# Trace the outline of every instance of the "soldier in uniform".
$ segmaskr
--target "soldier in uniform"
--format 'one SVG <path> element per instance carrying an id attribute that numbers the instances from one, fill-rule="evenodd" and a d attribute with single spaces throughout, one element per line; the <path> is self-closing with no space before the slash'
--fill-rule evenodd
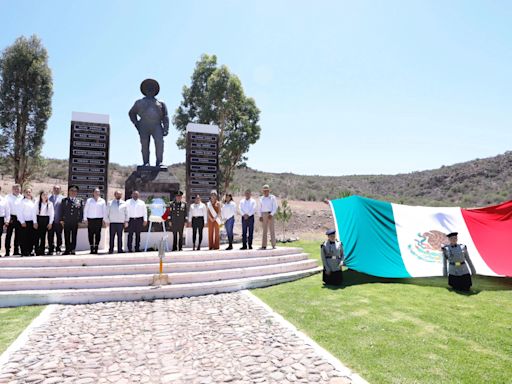
<path id="1" fill-rule="evenodd" d="M 476 274 L 476 272 L 468 253 L 466 245 L 456 243 L 458 240 L 458 232 L 452 232 L 447 235 L 450 242 L 450 244 L 443 247 L 443 276 L 448 276 L 448 283 L 453 289 L 463 291 L 469 291 L 472 284 L 471 274 Z"/>
<path id="2" fill-rule="evenodd" d="M 333 228 L 325 232 L 328 238 L 321 246 L 321 257 L 323 265 L 323 282 L 327 285 L 341 285 L 343 280 L 342 269 L 341 271 L 344 259 L 344 255 L 343 244 L 339 241 L 336 240 L 336 232 Z"/>
<path id="3" fill-rule="evenodd" d="M 68 197 L 62 200 L 62 211 L 61 224 L 64 228 L 65 250 L 64 255 L 75 254 L 76 243 L 77 239 L 78 224 L 83 220 L 83 215 L 84 205 L 82 199 L 78 198 L 77 196 L 79 188 L 75 185 L 70 185 L 68 189 Z"/>
<path id="4" fill-rule="evenodd" d="M 172 251 L 182 251 L 183 243 L 183 232 L 185 224 L 187 220 L 188 210 L 187 203 L 182 201 L 183 193 L 182 191 L 178 191 L 175 197 L 175 201 L 173 201 L 167 209 L 163 216 L 164 221 L 165 220 L 169 219 L 171 223 L 171 228 L 173 235 L 173 240 Z"/>

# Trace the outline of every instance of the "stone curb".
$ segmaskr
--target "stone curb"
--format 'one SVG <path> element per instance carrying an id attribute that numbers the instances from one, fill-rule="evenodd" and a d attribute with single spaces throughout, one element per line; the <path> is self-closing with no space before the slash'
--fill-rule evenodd
<path id="1" fill-rule="evenodd" d="M 7 364 L 11 356 L 17 351 L 27 342 L 29 338 L 31 333 L 37 328 L 44 324 L 55 310 L 58 305 L 56 304 L 50 304 L 52 305 L 47 305 L 45 309 L 33 320 L 0 356 L 0 372 L 3 369 L 5 364 Z"/>

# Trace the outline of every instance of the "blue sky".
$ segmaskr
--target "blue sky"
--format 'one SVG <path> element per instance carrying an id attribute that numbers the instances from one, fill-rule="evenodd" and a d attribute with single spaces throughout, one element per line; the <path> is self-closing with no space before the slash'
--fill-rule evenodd
<path id="1" fill-rule="evenodd" d="M 331 175 L 360 174 L 389 174 L 427 169 L 494 155 L 510 150 L 512 145 L 512 2 L 505 1 L 237 1 L 52 1 L 0 0 L 0 50 L 11 44 L 18 36 L 36 34 L 41 37 L 49 53 L 54 83 L 53 114 L 48 125 L 43 153 L 47 157 L 67 158 L 71 111 L 78 111 L 109 114 L 111 125 L 111 161 L 123 164 L 140 164 L 141 158 L 137 133 L 126 113 L 139 96 L 139 83 L 148 76 L 157 79 L 162 87 L 159 97 L 166 102 L 171 113 L 180 103 L 182 86 L 189 83 L 195 63 L 202 53 L 216 54 L 219 61 L 240 77 L 247 95 L 254 97 L 261 112 L 262 138 L 250 149 L 248 166 L 265 171 Z M 184 161 L 184 153 L 176 148 L 177 131 L 172 128 L 165 144 L 164 164 Z"/>

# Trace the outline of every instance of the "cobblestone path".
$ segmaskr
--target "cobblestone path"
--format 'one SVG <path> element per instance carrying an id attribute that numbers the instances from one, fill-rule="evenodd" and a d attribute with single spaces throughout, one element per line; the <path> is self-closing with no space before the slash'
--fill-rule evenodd
<path id="1" fill-rule="evenodd" d="M 27 343 L 14 353 L 0 371 L 0 383 L 69 383 L 80 384 L 113 383 L 266 383 L 350 383 L 350 379 L 345 377 L 293 332 L 280 324 L 264 309 L 241 292 L 170 300 L 158 300 L 151 302 L 118 302 L 83 305 L 58 305 L 43 326 L 34 329 Z"/>

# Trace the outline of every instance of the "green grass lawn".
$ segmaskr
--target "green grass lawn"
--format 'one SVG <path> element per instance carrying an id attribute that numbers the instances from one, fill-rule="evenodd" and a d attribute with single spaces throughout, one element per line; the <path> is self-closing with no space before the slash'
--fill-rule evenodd
<path id="1" fill-rule="evenodd" d="M 38 316 L 45 307 L 43 306 L 22 306 L 24 307 L 6 308 L 0 308 L 0 353 L 4 352 L 8 347 L 30 323 L 34 318 Z"/>
<path id="2" fill-rule="evenodd" d="M 323 287 L 319 274 L 297 281 L 252 291 L 287 319 L 371 383 L 512 383 L 512 279 L 494 278 L 477 276 L 473 281 L 474 293 L 466 295 L 447 290 L 447 278 L 386 279 L 377 278 L 351 271 L 344 271 L 344 286 L 336 289 Z M 289 246 L 300 246 L 314 258 L 319 259 L 319 242 L 298 242 Z"/>

